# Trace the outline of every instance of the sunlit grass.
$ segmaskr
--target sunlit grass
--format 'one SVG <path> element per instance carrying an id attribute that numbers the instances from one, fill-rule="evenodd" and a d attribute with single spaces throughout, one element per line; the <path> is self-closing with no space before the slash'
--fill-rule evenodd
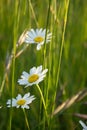
<path id="1" fill-rule="evenodd" d="M 87 86 L 87 70 L 86 72 L 87 64 L 87 59 L 86 61 L 87 53 L 87 7 L 86 9 L 87 1 L 75 0 L 77 1 L 65 0 L 60 1 L 58 0 L 46 0 L 42 1 L 38 0 L 36 1 L 32 0 L 16 1 L 6 0 L 1 0 L 0 3 L 0 55 L 0 116 L 0 130 L 6 129 L 9 130 L 13 129 L 14 130 L 18 130 L 22 129 L 24 130 L 28 129 L 35 130 L 66 130 L 70 129 L 71 130 L 76 129 L 80 130 L 81 128 L 79 122 L 80 118 L 84 119 L 83 115 L 77 118 L 73 115 L 76 113 L 82 113 L 82 112 L 86 113 L 86 106 L 83 106 L 82 98 L 86 101 L 87 89 L 84 88 Z M 41 83 L 25 88 L 17 82 L 20 76 L 23 71 L 29 72 L 30 68 L 34 66 L 38 66 L 42 65 L 44 69 L 48 68 L 48 72 L 45 78 Z M 30 109 L 22 112 L 21 108 L 17 109 L 12 107 L 9 109 L 6 105 L 6 101 L 10 98 L 15 97 L 19 93 L 24 94 L 27 92 L 29 92 L 36 97 L 35 101 L 30 105 Z M 26 35 L 26 32 L 32 29 L 42 28 L 45 29 L 46 27 L 45 40 L 44 45 L 41 46 L 40 50 L 36 49 L 37 44 L 26 44 L 24 40 Z M 52 37 L 50 42 L 46 44 L 47 33 L 47 29 L 52 33 Z"/>

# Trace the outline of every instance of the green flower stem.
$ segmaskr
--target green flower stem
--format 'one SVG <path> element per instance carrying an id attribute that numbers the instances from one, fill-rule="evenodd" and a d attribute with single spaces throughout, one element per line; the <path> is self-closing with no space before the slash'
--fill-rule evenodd
<path id="1" fill-rule="evenodd" d="M 11 130 L 12 118 L 12 106 L 10 109 L 10 115 L 9 126 L 9 130 Z"/>
<path id="2" fill-rule="evenodd" d="M 64 20 L 64 24 L 62 36 L 62 40 L 61 45 L 59 59 L 59 63 L 57 73 L 56 85 L 56 89 L 57 91 L 57 87 L 59 82 L 59 78 L 61 66 L 62 57 L 64 44 L 65 32 L 66 30 L 67 18 L 69 6 L 69 0 L 66 1 L 66 0 L 65 1 L 65 13 Z M 54 102 L 55 102 L 56 96 L 56 92 L 55 90 L 54 98 Z M 54 107 L 53 105 L 53 109 L 54 111 Z"/>
<path id="3" fill-rule="evenodd" d="M 43 63 L 44 67 L 46 67 L 46 63 L 45 65 L 46 61 L 45 62 L 46 54 L 46 42 L 47 36 L 47 32 L 49 21 L 50 12 L 51 0 L 49 0 L 49 3 L 47 16 L 46 27 L 46 31 L 44 44 L 44 55 L 43 59 L 44 57 Z"/>
<path id="4" fill-rule="evenodd" d="M 46 108 L 46 104 L 41 90 L 38 84 L 36 84 L 37 87 L 41 96 L 41 97 L 45 111 L 47 122 L 47 123 L 49 127 L 49 122 L 48 118 L 49 118 Z M 45 120 L 45 115 L 44 117 L 44 122 Z M 45 126 L 44 125 L 44 127 L 45 127 Z"/>
<path id="5" fill-rule="evenodd" d="M 24 108 L 23 110 L 24 114 L 26 123 L 28 130 L 30 130 L 29 123 L 27 117 L 25 110 Z"/>
<path id="6" fill-rule="evenodd" d="M 46 106 L 44 98 L 41 90 L 38 84 L 36 85 L 40 93 L 41 97 L 44 107 L 45 111 L 46 110 Z"/>
<path id="7" fill-rule="evenodd" d="M 45 101 L 41 90 L 38 84 L 36 84 L 37 87 L 41 96 L 41 97 L 43 104 L 46 114 L 47 117 L 47 113 Z"/>

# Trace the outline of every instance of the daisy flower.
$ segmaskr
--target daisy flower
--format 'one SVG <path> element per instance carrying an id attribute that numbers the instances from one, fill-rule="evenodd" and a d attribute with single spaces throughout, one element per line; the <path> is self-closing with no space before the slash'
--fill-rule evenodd
<path id="1" fill-rule="evenodd" d="M 12 107 L 20 108 L 18 107 L 29 109 L 28 103 L 29 104 L 35 99 L 34 95 L 30 96 L 30 93 L 25 94 L 22 98 L 21 94 L 18 94 L 18 95 L 15 100 L 15 98 L 12 98 Z M 7 104 L 7 107 L 11 107 L 11 99 L 9 99 L 6 104 Z"/>
<path id="2" fill-rule="evenodd" d="M 46 69 L 42 71 L 42 65 L 36 68 L 36 67 L 31 68 L 29 72 L 30 73 L 28 73 L 24 71 L 23 72 L 21 76 L 21 79 L 18 80 L 18 83 L 21 85 L 27 85 L 24 87 L 32 86 L 33 84 L 37 84 L 43 80 L 46 75 L 46 74 L 48 70 L 49 69 Z"/>
<path id="3" fill-rule="evenodd" d="M 43 28 L 39 29 L 35 29 L 37 30 L 32 29 L 29 31 L 27 31 L 27 36 L 26 34 L 25 42 L 31 44 L 37 44 L 37 50 L 40 50 L 42 45 L 43 45 L 45 41 L 46 29 L 41 29 Z M 51 41 L 52 33 L 49 33 L 49 30 L 47 30 L 46 43 L 50 42 Z"/>
<path id="4" fill-rule="evenodd" d="M 84 124 L 86 123 L 84 123 L 80 120 L 79 122 L 83 128 L 83 130 L 87 130 L 87 126 Z"/>

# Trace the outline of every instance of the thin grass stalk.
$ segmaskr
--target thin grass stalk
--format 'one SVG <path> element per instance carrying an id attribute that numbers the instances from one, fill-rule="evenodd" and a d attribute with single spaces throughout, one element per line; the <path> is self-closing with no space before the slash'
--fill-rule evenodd
<path id="1" fill-rule="evenodd" d="M 44 48 L 44 57 L 43 64 L 46 69 L 46 66 L 47 68 L 45 59 L 46 57 L 46 40 L 48 27 L 50 14 L 51 1 L 52 0 L 49 0 L 48 12 L 47 16 L 46 29 L 45 39 Z M 47 99 L 48 97 L 48 87 L 44 87 L 44 95 L 46 99 L 47 100 L 49 99 Z M 47 83 L 45 83 L 45 86 L 47 86 Z M 47 101 L 45 102 L 47 103 Z M 47 106 L 47 105 L 46 104 L 46 106 Z"/>
<path id="2" fill-rule="evenodd" d="M 79 92 L 70 98 L 69 98 L 56 108 L 52 114 L 51 113 L 51 117 L 57 114 L 62 111 L 64 111 L 69 108 L 74 104 L 77 102 L 81 101 L 86 95 L 87 97 L 87 89 L 86 89 L 79 91 Z"/>
<path id="3" fill-rule="evenodd" d="M 67 18 L 69 5 L 69 0 L 68 0 L 66 4 L 65 2 L 66 13 L 65 11 L 64 24 L 64 26 L 62 35 L 62 39 L 60 52 L 59 63 L 57 76 L 56 87 L 57 88 L 59 80 L 60 69 L 62 58 L 63 49 L 64 45 L 65 31 L 66 30 Z M 65 1 L 66 3 L 66 0 Z"/>
<path id="4" fill-rule="evenodd" d="M 56 55 L 56 54 L 53 49 L 57 48 L 56 47 L 56 45 L 54 41 L 55 33 L 54 30 L 55 32 L 54 28 L 55 30 L 55 26 L 52 26 L 55 24 L 56 14 L 56 1 L 57 0 L 53 1 L 52 6 L 54 5 L 54 11 L 53 9 L 54 13 L 54 14 L 51 19 L 51 26 L 52 34 L 54 37 L 52 37 L 52 41 L 49 48 L 49 69 L 48 80 L 48 84 L 47 91 L 48 89 L 47 94 L 48 95 L 48 93 L 50 85 L 50 79 L 52 75 L 51 71 L 52 63 L 54 65 L 53 70 L 53 78 L 55 75 L 55 70 L 56 72 L 55 67 L 55 61 L 54 63 Z M 51 84 L 52 86 L 52 81 Z M 52 7 L 51 6 L 51 8 L 52 8 Z M 54 60 L 54 61 L 53 62 L 53 60 Z M 53 81 L 54 81 L 54 80 L 53 79 Z M 48 97 L 49 96 L 47 96 L 47 97 Z"/>
<path id="5" fill-rule="evenodd" d="M 48 81 L 47 93 L 46 100 L 46 104 L 49 103 L 49 100 L 48 100 L 50 93 L 49 94 L 50 90 L 49 92 L 50 88 L 51 87 L 52 87 L 54 80 L 51 81 L 51 78 L 54 77 L 55 77 L 56 68 L 55 67 L 55 62 L 56 52 L 55 54 L 54 50 L 56 47 L 55 48 L 56 44 L 56 43 L 55 41 L 54 43 L 55 31 L 55 27 L 56 27 L 55 22 L 56 24 L 55 18 L 56 20 L 56 0 L 55 0 L 51 2 L 53 3 L 52 4 L 51 8 L 53 9 L 54 15 L 51 16 L 51 25 L 52 35 L 53 37 L 54 36 L 53 38 L 52 36 L 52 41 L 50 44 L 49 53 L 49 65 L 47 66 L 49 66 Z M 49 124 L 49 130 L 53 129 L 52 128 L 52 123 L 51 116 L 49 116 L 49 122 L 50 126 Z M 51 69 L 53 69 L 53 74 L 51 70 Z M 52 104 L 47 104 L 50 105 Z M 51 107 L 50 110 L 51 112 Z M 53 25 L 54 25 L 55 25 L 54 27 Z"/>
<path id="6" fill-rule="evenodd" d="M 13 34 L 14 38 L 13 45 L 13 55 L 12 68 L 12 84 L 11 95 L 11 99 L 12 99 L 12 98 L 14 95 L 15 81 L 14 82 L 15 78 L 15 59 L 16 49 L 16 45 L 17 33 L 17 29 L 18 25 L 17 27 L 18 21 L 15 21 L 19 19 L 17 19 L 18 11 L 18 1 L 15 2 L 15 6 L 14 19 L 14 27 Z M 11 105 L 10 112 L 10 130 L 11 130 L 12 114 L 12 100 L 11 101 Z"/>
<path id="7" fill-rule="evenodd" d="M 44 46 L 44 58 L 43 63 L 44 67 L 46 67 L 45 65 L 46 61 L 45 63 L 46 51 L 46 42 L 47 32 L 49 21 L 50 9 L 51 4 L 51 0 L 49 0 L 49 3 L 47 16 L 46 29 L 45 39 Z"/>
<path id="8" fill-rule="evenodd" d="M 64 44 L 65 30 L 66 30 L 67 18 L 69 5 L 69 0 L 66 2 L 66 0 L 65 1 L 65 10 L 64 23 L 63 31 L 62 35 L 62 39 L 60 51 L 59 59 L 59 63 L 57 73 L 58 71 L 57 75 L 56 84 L 56 89 L 55 89 L 56 91 L 58 86 L 59 80 L 60 68 L 61 66 L 62 56 Z M 56 96 L 56 92 L 55 90 L 54 98 L 54 102 L 55 102 Z M 54 105 L 52 110 L 53 112 L 54 109 Z"/>
<path id="9" fill-rule="evenodd" d="M 29 0 L 26 0 L 28 4 L 28 13 L 29 25 L 27 26 L 31 27 L 31 12 Z"/>
<path id="10" fill-rule="evenodd" d="M 41 122 L 42 118 L 41 120 L 42 116 L 42 110 L 41 112 L 42 108 L 42 100 L 40 98 L 40 106 L 39 104 L 40 108 L 39 107 L 40 110 L 38 118 L 39 123 L 42 123 Z M 38 129 L 41 130 L 40 124 L 39 124 Z"/>
<path id="11" fill-rule="evenodd" d="M 6 78 L 6 74 L 5 72 L 3 79 L 0 90 L 0 96 L 1 96 L 4 86 Z"/>
<path id="12" fill-rule="evenodd" d="M 15 18 L 14 23 L 14 27 L 13 34 L 14 38 L 13 45 L 13 54 L 12 67 L 12 98 L 14 95 L 14 90 L 15 88 L 14 89 L 15 85 L 15 80 L 14 82 L 15 78 L 15 62 L 16 48 L 16 43 L 17 37 L 18 23 L 19 17 L 18 16 L 19 12 L 18 14 L 18 4 L 19 4 L 17 0 L 15 3 L 15 9 L 14 20 Z"/>
<path id="13" fill-rule="evenodd" d="M 44 124 L 43 128 L 45 129 L 45 116 L 46 114 L 47 124 L 49 127 L 49 122 L 48 118 L 49 120 L 48 116 L 49 117 L 47 112 L 46 105 L 42 92 L 38 84 L 36 84 L 37 87 L 40 94 L 43 105 L 45 110 L 45 114 L 43 118 L 44 120 Z"/>
<path id="14" fill-rule="evenodd" d="M 27 116 L 24 108 L 23 111 L 25 118 L 26 123 L 28 130 L 30 130 L 29 122 L 28 121 Z"/>
<path id="15" fill-rule="evenodd" d="M 43 65 L 45 69 L 47 67 L 47 65 L 45 60 L 46 59 L 46 38 L 47 38 L 48 24 L 49 24 L 49 17 L 50 17 L 50 7 L 51 7 L 51 0 L 49 0 L 49 5 L 48 4 L 47 21 L 46 21 L 46 34 L 45 34 L 45 42 L 44 42 L 44 57 L 43 57 Z M 46 100 L 48 100 L 46 99 L 47 98 L 47 87 L 45 87 L 43 89 L 44 96 Z M 45 119 L 45 114 L 43 114 L 44 116 L 43 118 L 44 118 L 44 126 L 43 126 L 44 128 L 43 129 L 45 129 L 45 121 L 46 119 Z M 44 86 L 47 86 L 46 83 L 44 83 Z M 48 121 L 48 125 L 49 125 L 49 121 Z M 43 112 L 44 113 L 44 111 Z M 47 105 L 46 106 L 47 106 Z M 48 119 L 47 119 L 48 120 Z"/>
<path id="16" fill-rule="evenodd" d="M 34 11 L 33 6 L 31 2 L 31 0 L 29 0 L 29 5 L 32 12 L 33 17 L 35 21 L 37 27 L 39 27 L 39 25 L 37 21 L 36 16 Z"/>
<path id="17" fill-rule="evenodd" d="M 45 40 L 44 49 L 44 64 L 43 62 L 44 66 L 45 68 L 46 66 L 45 58 L 46 56 L 46 42 L 47 32 L 49 21 L 50 13 L 51 1 L 52 0 L 49 0 L 49 4 L 47 17 L 46 28 Z M 48 100 L 48 86 L 45 90 L 46 98 L 46 100 Z M 51 45 L 50 44 L 50 46 L 51 46 Z M 46 86 L 47 86 L 47 85 L 46 84 Z M 46 101 L 46 102 L 47 102 L 48 101 Z"/>
<path id="18" fill-rule="evenodd" d="M 46 97 L 46 104 L 49 106 L 50 105 L 51 106 L 52 105 L 52 101 L 51 104 L 49 104 L 49 100 L 50 90 L 49 92 L 51 86 L 52 87 L 53 86 L 53 82 L 54 80 L 51 81 L 51 78 L 54 77 L 55 65 L 55 61 L 54 63 L 56 55 L 55 54 L 54 50 L 56 47 L 55 48 L 56 45 L 54 41 L 55 34 L 54 30 L 55 32 L 55 27 L 56 27 L 55 23 L 56 15 L 56 0 L 54 0 L 53 2 L 52 0 L 51 8 L 53 9 L 54 13 L 55 14 L 51 16 L 51 23 L 52 37 L 53 35 L 52 40 L 50 44 L 49 51 L 49 59 L 48 64 L 49 62 L 48 68 L 49 66 L 48 79 L 48 83 Z M 52 122 L 51 117 L 50 115 L 48 121 L 49 119 L 49 130 L 53 129 L 52 128 Z M 53 74 L 52 72 L 51 68 L 52 70 L 53 68 Z M 49 111 L 51 111 L 51 107 L 50 109 Z M 49 108 L 48 106 L 48 110 Z"/>
<path id="19" fill-rule="evenodd" d="M 44 98 L 41 90 L 38 84 L 36 85 L 41 96 L 41 97 L 43 104 L 45 111 L 46 111 L 46 106 Z M 48 112 L 46 112 L 46 113 L 47 113 Z"/>

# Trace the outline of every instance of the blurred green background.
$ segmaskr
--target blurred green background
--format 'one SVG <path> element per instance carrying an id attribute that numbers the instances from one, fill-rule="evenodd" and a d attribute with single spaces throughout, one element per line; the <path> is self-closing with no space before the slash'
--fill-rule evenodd
<path id="1" fill-rule="evenodd" d="M 64 46 L 63 52 L 60 72 L 59 79 L 59 86 L 56 91 L 59 92 L 63 88 L 63 93 L 59 98 L 56 104 L 58 105 L 70 97 L 71 97 L 77 93 L 81 90 L 87 87 L 87 59 L 86 61 L 87 55 L 87 0 L 70 0 L 69 3 L 68 14 L 65 33 Z M 33 8 L 33 12 L 29 0 L 1 0 L 0 3 L 0 86 L 1 86 L 5 72 L 6 62 L 8 58 L 11 53 L 15 41 L 17 41 L 19 37 L 25 29 L 38 28 L 46 28 L 47 16 L 49 1 L 47 0 L 42 1 L 40 0 L 30 0 Z M 36 89 L 28 89 L 30 88 L 24 89 L 16 83 L 18 79 L 23 70 L 28 71 L 31 67 L 35 66 L 39 66 L 43 61 L 43 51 L 36 51 L 36 46 L 30 46 L 16 59 L 15 66 L 15 94 L 20 93 L 24 94 L 24 93 L 29 91 L 33 94 L 35 93 L 37 97 L 37 101 L 31 105 L 31 109 L 26 111 L 30 124 L 31 130 L 38 130 L 38 123 L 39 107 L 38 105 L 40 101 L 40 97 Z M 52 0 L 50 5 L 51 9 L 49 13 L 49 18 L 48 27 L 52 32 L 54 36 L 53 37 L 51 45 L 47 45 L 46 57 L 47 56 L 46 63 L 49 68 L 51 63 L 51 69 L 50 75 L 55 71 L 54 67 L 57 67 L 59 59 L 59 55 L 61 44 L 62 34 L 64 25 L 65 5 L 68 0 Z M 87 107 L 82 103 L 87 100 L 87 96 L 83 100 L 75 104 L 71 107 L 64 111 L 59 114 L 55 115 L 51 125 L 50 129 L 55 130 L 80 130 L 81 128 L 79 122 L 80 118 L 74 116 L 74 113 L 82 113 L 87 114 Z M 10 96 L 12 81 L 12 65 L 7 77 L 2 93 L 0 97 L 0 105 L 3 106 L 0 110 L 0 130 L 9 130 L 9 120 L 10 110 L 6 108 L 6 101 Z M 14 108 L 13 111 L 12 130 L 27 130 L 24 117 L 22 110 Z M 52 95 L 50 94 L 54 94 L 55 89 L 54 88 L 56 80 L 56 73 L 54 73 L 54 77 L 51 78 L 55 81 L 52 82 L 53 88 L 50 88 L 48 110 L 50 114 L 50 108 L 52 105 L 51 99 Z M 49 55 L 51 52 L 51 58 Z M 49 64 L 47 61 L 49 59 Z M 54 58 L 56 55 L 56 59 Z M 43 128 L 39 130 L 43 130 Z M 51 80 L 50 83 L 51 85 Z"/>

